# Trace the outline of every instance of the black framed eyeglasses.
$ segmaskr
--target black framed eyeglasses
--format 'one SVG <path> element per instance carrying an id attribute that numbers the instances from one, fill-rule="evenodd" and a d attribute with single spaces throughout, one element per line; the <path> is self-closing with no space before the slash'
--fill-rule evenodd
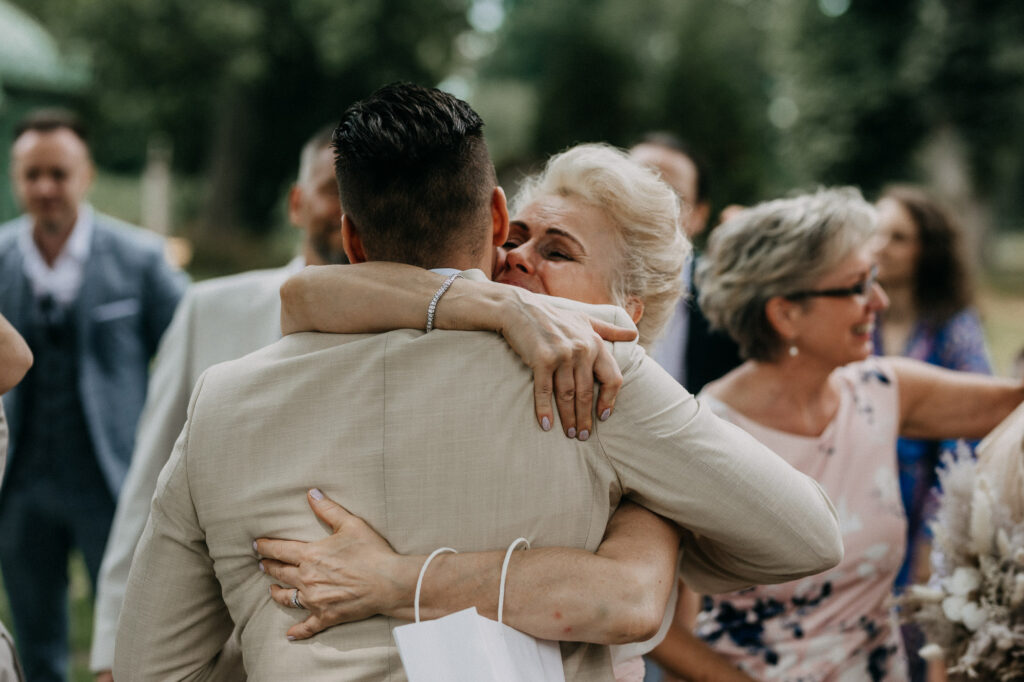
<path id="1" fill-rule="evenodd" d="M 854 296 L 869 296 L 877 280 L 878 268 L 877 264 L 872 266 L 867 277 L 860 282 L 849 287 L 815 290 L 806 290 L 794 292 L 784 296 L 787 300 L 795 301 L 815 297 L 821 297 L 840 298 Z"/>

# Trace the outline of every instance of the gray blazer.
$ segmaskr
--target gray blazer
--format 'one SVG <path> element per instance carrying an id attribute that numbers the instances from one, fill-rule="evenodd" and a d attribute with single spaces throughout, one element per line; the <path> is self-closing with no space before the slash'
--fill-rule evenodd
<path id="1" fill-rule="evenodd" d="M 164 256 L 162 238 L 107 216 L 96 213 L 89 255 L 78 300 L 77 340 L 78 380 L 84 412 L 96 456 L 110 490 L 116 496 L 125 477 L 131 456 L 137 422 L 146 396 L 149 363 L 187 283 L 186 276 L 169 265 Z M 23 272 L 23 256 L 17 244 L 19 231 L 28 228 L 23 217 L 0 226 L 0 311 L 16 329 L 23 330 L 30 315 L 32 300 L 31 286 Z M 17 457 L 19 432 L 21 389 L 16 388 L 3 396 L 10 427 L 9 462 Z"/>

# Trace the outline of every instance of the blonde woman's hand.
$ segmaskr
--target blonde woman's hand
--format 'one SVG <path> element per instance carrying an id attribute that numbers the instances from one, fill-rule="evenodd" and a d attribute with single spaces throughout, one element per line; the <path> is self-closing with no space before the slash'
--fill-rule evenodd
<path id="1" fill-rule="evenodd" d="M 308 618 L 287 630 L 288 639 L 306 639 L 332 626 L 364 619 L 400 606 L 405 595 L 412 593 L 421 559 L 405 557 L 395 553 L 385 540 L 360 518 L 352 514 L 314 488 L 307 493 L 307 500 L 317 517 L 332 528 L 332 534 L 320 541 L 310 542 L 262 538 L 255 541 L 255 548 L 260 557 L 260 568 L 280 583 L 271 586 L 270 595 L 275 602 L 289 608 L 301 608 L 309 612 Z"/>
<path id="2" fill-rule="evenodd" d="M 592 432 L 594 415 L 604 421 L 613 412 L 616 399 L 622 385 L 622 375 L 605 341 L 632 341 L 637 336 L 636 329 L 621 327 L 590 316 L 583 312 L 556 307 L 534 294 L 517 290 L 516 303 L 499 331 L 513 350 L 534 372 L 534 395 L 536 416 L 543 429 L 548 430 L 554 425 L 554 411 L 557 410 L 563 430 L 568 437 L 586 440 Z"/>

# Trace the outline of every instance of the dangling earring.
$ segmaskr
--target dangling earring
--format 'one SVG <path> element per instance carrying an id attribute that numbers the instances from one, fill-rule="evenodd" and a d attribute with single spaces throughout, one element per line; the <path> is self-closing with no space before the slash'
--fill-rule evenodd
<path id="1" fill-rule="evenodd" d="M 799 349 L 795 344 L 791 344 L 788 349 L 788 354 L 792 357 L 796 357 L 799 353 Z"/>

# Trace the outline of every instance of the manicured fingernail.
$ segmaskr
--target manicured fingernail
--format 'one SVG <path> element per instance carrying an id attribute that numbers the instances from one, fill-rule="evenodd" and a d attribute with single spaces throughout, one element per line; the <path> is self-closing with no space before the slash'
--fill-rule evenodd
<path id="1" fill-rule="evenodd" d="M 252 544 L 253 551 L 258 554 L 258 551 L 257 542 L 255 539 Z"/>
<path id="2" fill-rule="evenodd" d="M 607 408 L 600 414 L 599 419 L 600 421 L 604 421 L 608 419 L 610 416 L 611 412 L 611 408 Z"/>
<path id="3" fill-rule="evenodd" d="M 288 641 L 293 641 L 297 638 L 294 636 L 288 635 L 287 638 Z"/>
<path id="4" fill-rule="evenodd" d="M 548 416 L 544 416 L 541 421 L 542 430 L 546 431 L 550 431 L 551 427 L 551 421 Z"/>
<path id="5" fill-rule="evenodd" d="M 265 567 L 262 561 L 261 560 L 258 564 L 260 571 L 265 573 L 266 571 Z"/>
<path id="6" fill-rule="evenodd" d="M 578 437 L 580 441 L 586 441 L 589 437 L 589 431 L 585 429 L 584 429 L 579 432 L 579 436 Z"/>
<path id="7" fill-rule="evenodd" d="M 317 488 L 313 488 L 309 490 L 309 495 L 315 500 L 319 501 L 324 498 L 324 494 Z"/>
<path id="8" fill-rule="evenodd" d="M 567 431 L 567 436 L 570 438 L 575 438 L 577 433 L 575 427 L 570 427 Z"/>

